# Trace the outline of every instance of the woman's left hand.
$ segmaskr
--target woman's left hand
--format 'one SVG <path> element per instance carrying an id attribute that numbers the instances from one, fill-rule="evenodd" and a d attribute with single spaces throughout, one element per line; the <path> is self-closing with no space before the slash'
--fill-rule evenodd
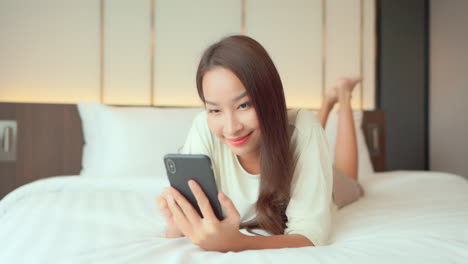
<path id="1" fill-rule="evenodd" d="M 195 208 L 191 205 L 183 195 L 174 188 L 170 188 L 171 196 L 168 197 L 169 208 L 173 216 L 174 221 L 181 232 L 195 244 L 206 250 L 225 252 L 235 250 L 233 248 L 243 235 L 239 232 L 240 216 L 232 201 L 222 192 L 218 192 L 218 198 L 221 204 L 226 209 L 226 217 L 221 221 L 216 217 L 213 211 L 208 199 L 203 191 L 196 181 L 190 179 L 189 186 L 195 197 L 202 213 L 203 219 L 198 213 Z"/>

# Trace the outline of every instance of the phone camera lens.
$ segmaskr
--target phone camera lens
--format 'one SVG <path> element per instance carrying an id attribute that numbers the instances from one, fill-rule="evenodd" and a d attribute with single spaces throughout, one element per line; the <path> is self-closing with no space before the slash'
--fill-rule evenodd
<path id="1" fill-rule="evenodd" d="M 176 171 L 176 167 L 174 161 L 170 159 L 169 158 L 166 162 L 166 164 L 168 171 L 172 174 L 174 174 Z"/>

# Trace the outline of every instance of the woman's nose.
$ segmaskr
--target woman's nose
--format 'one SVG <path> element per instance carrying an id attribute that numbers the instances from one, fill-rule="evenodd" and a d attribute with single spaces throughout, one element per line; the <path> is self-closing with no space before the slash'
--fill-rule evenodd
<path id="1" fill-rule="evenodd" d="M 232 115 L 233 116 L 228 116 L 226 119 L 224 127 L 224 134 L 227 136 L 232 136 L 230 137 L 237 136 L 238 131 L 242 130 L 242 124 L 238 119 L 236 116 Z"/>

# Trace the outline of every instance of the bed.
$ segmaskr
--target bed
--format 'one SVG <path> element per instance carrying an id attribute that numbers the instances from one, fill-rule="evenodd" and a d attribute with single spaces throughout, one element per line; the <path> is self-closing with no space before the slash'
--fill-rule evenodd
<path id="1" fill-rule="evenodd" d="M 201 109 L 185 109 L 181 114 L 179 110 L 167 109 L 158 116 L 154 109 L 132 108 L 115 108 L 94 104 L 80 104 L 79 108 L 86 143 L 83 147 L 82 166 L 79 173 L 38 179 L 23 185 L 11 192 L 0 201 L 0 263 L 242 263 L 406 263 L 468 263 L 468 183 L 462 176 L 441 172 L 419 171 L 376 171 L 376 161 L 372 153 L 382 147 L 378 142 L 369 141 L 363 132 L 358 135 L 360 181 L 365 190 L 365 196 L 333 214 L 333 231 L 327 246 L 269 250 L 254 250 L 235 253 L 207 252 L 194 245 L 186 238 L 164 239 L 165 224 L 156 207 L 156 197 L 168 183 L 159 166 L 153 159 L 145 159 L 146 150 L 157 158 L 166 152 L 176 151 L 190 124 L 186 122 Z M 147 124 L 149 116 L 174 124 L 178 128 L 157 137 L 161 141 L 158 149 L 148 149 L 148 138 L 161 129 L 161 125 L 153 120 Z M 326 132 L 333 147 L 333 114 Z M 357 113 L 355 117 L 359 129 L 363 123 L 362 114 Z M 179 140 L 176 144 L 163 140 L 169 137 Z M 132 142 L 128 145 L 118 143 L 124 138 Z M 172 111 L 170 120 L 162 120 L 168 116 L 168 111 Z"/>

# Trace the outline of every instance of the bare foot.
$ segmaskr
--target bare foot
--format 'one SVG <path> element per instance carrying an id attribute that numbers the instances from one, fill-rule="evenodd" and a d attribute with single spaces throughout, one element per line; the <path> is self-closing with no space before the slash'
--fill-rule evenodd
<path id="1" fill-rule="evenodd" d="M 342 89 L 346 89 L 352 92 L 352 91 L 357 84 L 362 81 L 362 78 L 358 76 L 359 77 L 340 77 L 335 83 L 335 88 L 336 86 L 339 90 Z"/>
<path id="2" fill-rule="evenodd" d="M 336 85 L 327 90 L 325 94 L 325 102 L 326 102 L 331 106 L 338 102 L 338 94 Z"/>
<path id="3" fill-rule="evenodd" d="M 357 84 L 362 81 L 362 77 L 352 77 L 354 78 L 340 77 L 336 82 L 336 88 L 338 96 L 338 101 L 342 104 L 346 104 L 350 102 L 352 95 L 352 93 Z"/>
<path id="4" fill-rule="evenodd" d="M 348 100 L 348 102 L 351 98 L 351 95 L 354 88 L 362 79 L 361 77 L 347 78 L 349 77 L 340 77 L 335 82 L 332 87 L 327 90 L 324 97 L 325 97 L 325 102 L 331 106 L 332 106 L 339 101 L 344 101 Z"/>

